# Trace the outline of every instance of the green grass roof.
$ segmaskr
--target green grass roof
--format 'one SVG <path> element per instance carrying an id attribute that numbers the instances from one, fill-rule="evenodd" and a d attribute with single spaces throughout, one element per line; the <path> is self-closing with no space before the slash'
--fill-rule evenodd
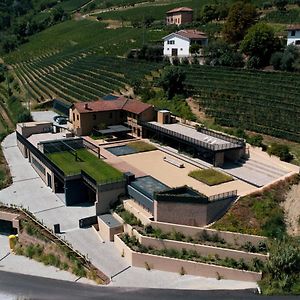
<path id="1" fill-rule="evenodd" d="M 54 163 L 63 171 L 65 175 L 72 175 L 79 174 L 82 170 L 92 177 L 98 182 L 100 182 L 119 179 L 122 178 L 122 173 L 108 164 L 103 161 L 99 159 L 94 155 L 89 152 L 85 149 L 80 149 L 76 151 L 77 153 L 78 159 L 76 162 L 75 156 L 71 153 L 67 151 L 51 153 L 52 154 L 47 154 L 48 158 Z"/>

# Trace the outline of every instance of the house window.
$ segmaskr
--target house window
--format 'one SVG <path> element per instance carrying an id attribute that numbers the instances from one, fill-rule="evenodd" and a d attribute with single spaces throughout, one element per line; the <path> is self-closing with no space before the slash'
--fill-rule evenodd
<path id="1" fill-rule="evenodd" d="M 291 36 L 295 36 L 296 32 L 297 31 L 293 30 L 291 32 Z"/>
<path id="2" fill-rule="evenodd" d="M 93 120 L 96 120 L 96 114 L 93 114 Z"/>
<path id="3" fill-rule="evenodd" d="M 175 43 L 175 41 L 173 40 L 169 40 L 167 43 L 167 44 L 174 45 Z"/>
<path id="4" fill-rule="evenodd" d="M 169 48 L 166 49 L 169 51 Z"/>
<path id="5" fill-rule="evenodd" d="M 79 113 L 77 116 L 77 120 L 79 120 Z"/>
<path id="6" fill-rule="evenodd" d="M 75 120 L 75 113 L 73 113 L 73 120 Z"/>
<path id="7" fill-rule="evenodd" d="M 296 40 L 295 43 L 295 45 L 298 45 L 296 46 L 300 45 L 300 40 Z"/>
<path id="8" fill-rule="evenodd" d="M 183 48 L 180 48 L 180 51 L 183 51 Z"/>

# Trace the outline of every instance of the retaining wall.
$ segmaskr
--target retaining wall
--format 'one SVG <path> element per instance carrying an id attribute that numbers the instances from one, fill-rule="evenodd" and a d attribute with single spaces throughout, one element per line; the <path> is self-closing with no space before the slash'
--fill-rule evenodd
<path id="1" fill-rule="evenodd" d="M 126 260 L 132 266 L 145 268 L 147 267 L 163 271 L 188 274 L 190 275 L 217 278 L 245 281 L 257 282 L 257 281 L 261 280 L 262 274 L 260 273 L 240 270 L 219 266 L 172 258 L 143 253 L 139 253 L 132 250 L 122 241 L 118 235 L 116 235 L 114 240 L 115 246 Z"/>
<path id="2" fill-rule="evenodd" d="M 204 232 L 210 236 L 218 235 L 218 237 L 223 239 L 229 244 L 241 246 L 249 242 L 253 245 L 257 247 L 260 242 L 266 242 L 267 238 L 265 237 L 246 234 L 243 234 L 225 231 L 220 231 L 212 229 L 182 225 L 173 224 L 153 221 L 150 225 L 154 228 L 160 228 L 164 232 L 169 232 L 176 231 L 188 236 L 194 237 L 198 236 Z"/>
<path id="3" fill-rule="evenodd" d="M 190 243 L 171 240 L 163 240 L 149 237 L 145 236 L 139 235 L 139 240 L 141 244 L 147 247 L 152 247 L 156 249 L 172 249 L 181 250 L 183 249 L 195 251 L 199 254 L 205 256 L 211 256 L 218 255 L 221 259 L 225 259 L 226 257 L 238 260 L 242 259 L 246 262 L 251 263 L 253 259 L 257 258 L 262 261 L 266 261 L 268 259 L 268 255 L 258 253 L 254 253 L 237 250 L 217 247 L 199 244 Z"/>

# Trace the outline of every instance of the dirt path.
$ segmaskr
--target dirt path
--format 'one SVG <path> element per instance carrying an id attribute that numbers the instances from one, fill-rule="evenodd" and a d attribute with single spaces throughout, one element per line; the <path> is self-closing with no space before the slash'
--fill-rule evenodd
<path id="1" fill-rule="evenodd" d="M 284 208 L 287 226 L 287 233 L 293 236 L 299 236 L 300 234 L 300 182 L 298 185 L 294 185 L 288 193 L 286 197 L 286 201 L 282 204 L 283 209 Z"/>
<path id="2" fill-rule="evenodd" d="M 190 108 L 192 112 L 197 118 L 198 119 L 202 121 L 210 119 L 205 115 L 204 110 L 202 110 L 198 102 L 191 98 L 188 98 L 186 101 Z"/>

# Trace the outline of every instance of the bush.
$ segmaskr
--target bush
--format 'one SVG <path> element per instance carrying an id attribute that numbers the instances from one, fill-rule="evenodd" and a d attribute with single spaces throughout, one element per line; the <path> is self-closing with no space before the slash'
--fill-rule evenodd
<path id="1" fill-rule="evenodd" d="M 280 160 L 288 162 L 292 160 L 293 158 L 292 154 L 290 152 L 288 145 L 273 143 L 271 144 L 270 144 L 267 150 L 267 153 L 270 155 L 275 155 L 279 157 L 280 159 Z"/>

